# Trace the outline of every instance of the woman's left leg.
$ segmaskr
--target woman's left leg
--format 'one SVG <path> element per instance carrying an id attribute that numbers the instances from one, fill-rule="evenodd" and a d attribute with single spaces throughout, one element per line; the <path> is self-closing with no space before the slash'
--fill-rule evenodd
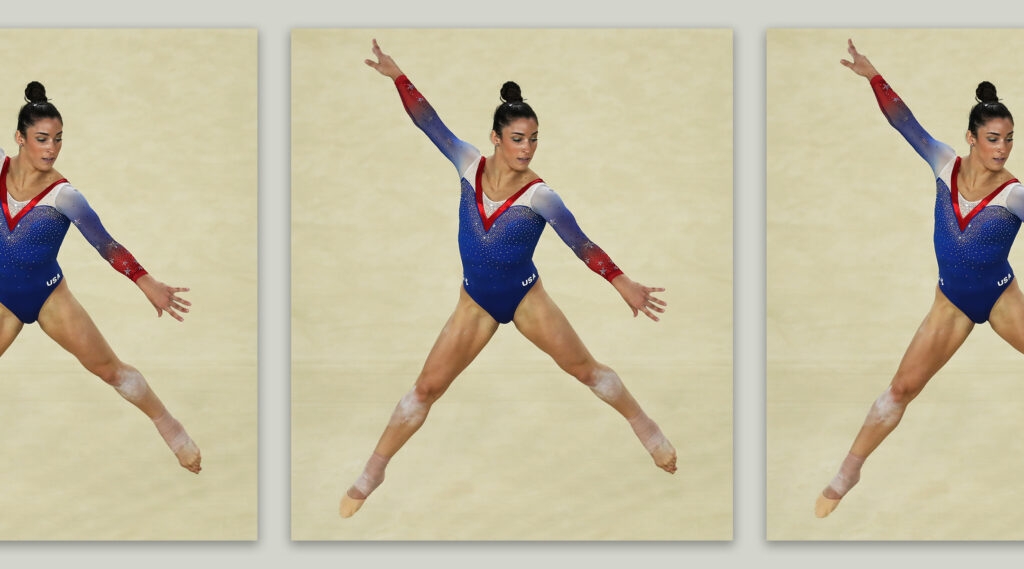
<path id="1" fill-rule="evenodd" d="M 1024 296 L 1015 279 L 998 299 L 989 316 L 989 322 L 996 333 L 1019 351 L 1024 352 Z"/>
<path id="2" fill-rule="evenodd" d="M 181 425 L 171 414 L 150 387 L 139 371 L 118 358 L 84 309 L 72 295 L 65 281 L 61 281 L 40 310 L 38 321 L 44 332 L 79 360 L 86 369 L 113 387 L 125 399 L 145 413 L 154 423 L 162 437 L 174 453 L 183 467 L 195 473 L 200 471 L 201 454 L 198 448 Z"/>
<path id="3" fill-rule="evenodd" d="M 625 417 L 658 466 L 669 473 L 676 472 L 676 451 L 657 425 L 643 410 L 626 388 L 615 371 L 595 360 L 584 345 L 564 315 L 543 288 L 542 282 L 538 281 L 523 299 L 516 311 L 513 321 L 519 331 L 529 340 L 555 360 L 559 367 L 589 387 L 600 398 Z"/>

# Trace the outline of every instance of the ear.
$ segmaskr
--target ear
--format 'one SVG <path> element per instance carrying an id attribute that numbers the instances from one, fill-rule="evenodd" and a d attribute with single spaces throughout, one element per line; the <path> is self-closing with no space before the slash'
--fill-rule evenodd
<path id="1" fill-rule="evenodd" d="M 965 135 L 965 139 L 969 146 L 973 147 L 977 141 L 977 140 L 973 133 L 969 130 L 968 130 Z"/>
<path id="2" fill-rule="evenodd" d="M 497 146 L 499 145 L 500 141 L 500 136 L 496 131 L 492 130 L 490 138 L 491 138 L 492 145 Z"/>
<path id="3" fill-rule="evenodd" d="M 22 146 L 24 144 L 25 140 L 20 131 L 16 130 L 14 134 L 14 140 L 18 146 Z"/>

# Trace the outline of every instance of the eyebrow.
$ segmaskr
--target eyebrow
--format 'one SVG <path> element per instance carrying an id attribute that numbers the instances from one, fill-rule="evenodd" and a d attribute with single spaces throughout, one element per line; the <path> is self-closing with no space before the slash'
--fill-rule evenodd
<path id="1" fill-rule="evenodd" d="M 513 132 L 510 134 L 514 135 L 525 136 L 526 134 L 522 132 Z M 540 131 L 535 131 L 530 135 L 532 136 L 536 136 L 539 132 Z"/>

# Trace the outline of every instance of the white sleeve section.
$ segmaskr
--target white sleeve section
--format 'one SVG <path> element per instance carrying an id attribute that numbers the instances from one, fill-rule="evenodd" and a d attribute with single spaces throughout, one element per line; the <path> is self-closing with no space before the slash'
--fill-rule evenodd
<path id="1" fill-rule="evenodd" d="M 469 181 L 471 186 L 475 187 L 476 174 L 481 162 L 482 155 L 478 155 L 475 159 L 471 161 L 465 171 L 461 173 L 461 178 Z"/>
<path id="2" fill-rule="evenodd" d="M 957 157 L 954 153 L 951 158 L 939 171 L 936 178 L 942 180 L 946 184 L 947 188 L 952 188 L 952 183 L 951 181 L 952 171 Z"/>
<path id="3" fill-rule="evenodd" d="M 1014 183 L 1007 187 L 998 197 L 1004 201 L 1004 207 L 1019 218 L 1024 220 L 1024 185 L 1018 183 Z"/>

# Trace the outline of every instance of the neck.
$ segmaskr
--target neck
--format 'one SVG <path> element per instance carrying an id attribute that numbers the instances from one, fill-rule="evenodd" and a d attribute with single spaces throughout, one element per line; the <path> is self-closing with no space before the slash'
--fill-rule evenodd
<path id="1" fill-rule="evenodd" d="M 960 171 L 963 178 L 971 187 L 975 187 L 981 184 L 1005 178 L 1009 178 L 1009 174 L 1005 169 L 995 170 L 991 170 L 982 165 L 978 159 L 972 154 L 966 160 L 962 161 Z"/>
<path id="2" fill-rule="evenodd" d="M 48 172 L 41 171 L 32 166 L 27 158 L 23 158 L 21 153 L 11 158 L 8 175 L 15 188 L 20 191 L 24 191 L 37 186 L 45 184 L 56 172 L 52 170 Z"/>
<path id="3" fill-rule="evenodd" d="M 488 159 L 485 173 L 494 188 L 499 188 L 506 184 L 519 182 L 532 174 L 529 170 L 521 172 L 515 171 L 504 161 L 499 158 L 496 153 Z"/>

